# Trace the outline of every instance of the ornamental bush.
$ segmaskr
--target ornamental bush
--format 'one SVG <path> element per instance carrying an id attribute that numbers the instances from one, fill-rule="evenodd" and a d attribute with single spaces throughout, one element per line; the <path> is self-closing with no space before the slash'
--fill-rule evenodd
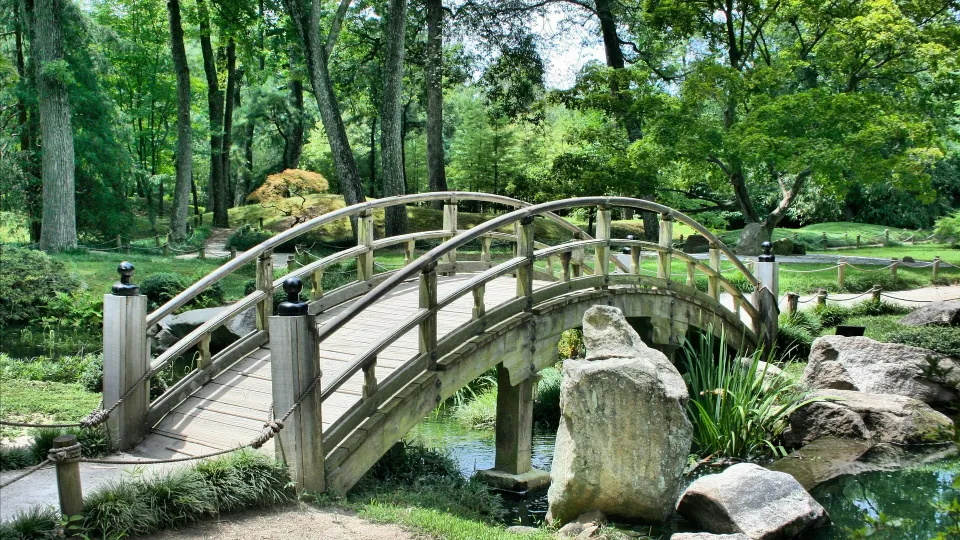
<path id="1" fill-rule="evenodd" d="M 35 250 L 0 246 L 0 326 L 26 323 L 46 317 L 57 317 L 50 304 L 57 298 L 57 293 L 70 294 L 80 289 L 81 283 L 69 273 L 63 263 L 40 251 Z"/>

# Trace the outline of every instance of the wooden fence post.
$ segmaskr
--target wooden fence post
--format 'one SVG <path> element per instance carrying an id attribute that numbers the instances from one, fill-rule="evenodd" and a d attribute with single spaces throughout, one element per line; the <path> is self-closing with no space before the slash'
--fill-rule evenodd
<path id="1" fill-rule="evenodd" d="M 290 254 L 292 255 L 288 255 L 286 265 L 288 274 L 295 271 L 297 266 L 296 261 L 295 255 Z M 359 264 L 358 267 L 359 269 Z"/>
<path id="2" fill-rule="evenodd" d="M 63 452 L 67 447 L 72 449 L 65 451 L 68 458 L 56 461 L 56 476 L 61 513 L 68 518 L 81 515 L 83 504 L 80 469 L 78 460 L 81 456 L 77 436 L 73 434 L 65 434 L 57 437 L 52 441 L 51 455 Z M 66 532 L 69 537 L 69 528 Z"/>
<path id="3" fill-rule="evenodd" d="M 839 288 L 843 288 L 845 283 L 845 276 L 847 263 L 845 259 L 841 259 L 838 263 L 837 284 Z"/>
<path id="4" fill-rule="evenodd" d="M 268 319 L 273 313 L 273 267 L 272 250 L 266 250 L 258 256 L 257 262 L 255 282 L 258 290 L 266 293 L 264 298 L 257 303 L 257 326 L 258 330 L 268 330 Z"/>
<path id="5" fill-rule="evenodd" d="M 458 225 L 458 204 L 455 198 L 444 202 L 443 211 L 443 222 L 442 224 L 443 230 L 447 231 L 448 235 L 444 237 L 444 242 L 457 235 Z M 448 251 L 444 256 L 443 262 L 454 265 L 452 269 L 445 274 L 452 275 L 456 274 L 455 264 L 457 261 L 457 249 Z"/>
<path id="6" fill-rule="evenodd" d="M 871 296 L 871 300 L 875 302 L 881 302 L 881 293 L 882 289 L 879 286 L 875 285 L 870 289 Z"/>
<path id="7" fill-rule="evenodd" d="M 116 247 L 118 248 L 122 248 L 123 244 L 122 243 L 122 238 L 120 233 L 119 232 L 116 236 Z"/>
<path id="8" fill-rule="evenodd" d="M 231 260 L 235 259 L 237 254 L 237 251 L 235 247 L 231 247 L 230 249 L 230 253 L 229 258 Z"/>
<path id="9" fill-rule="evenodd" d="M 822 232 L 822 241 L 824 248 L 827 248 L 828 246 L 827 232 Z"/>
<path id="10" fill-rule="evenodd" d="M 263 229 L 264 225 L 264 219 L 265 218 L 261 217 L 259 219 L 259 228 L 262 229 Z"/>
<path id="11" fill-rule="evenodd" d="M 941 260 L 939 256 L 935 256 L 932 262 L 932 280 L 936 280 L 938 278 L 940 263 L 941 265 Z"/>
<path id="12" fill-rule="evenodd" d="M 428 355 L 428 370 L 436 370 L 437 322 L 437 282 L 436 263 L 432 263 L 424 268 L 420 276 L 419 293 L 419 308 L 431 310 L 430 314 L 419 324 L 419 353 Z"/>
<path id="13" fill-rule="evenodd" d="M 899 263 L 898 259 L 892 257 L 891 262 L 890 268 L 891 274 L 891 276 L 896 277 L 897 275 L 897 271 Z"/>
<path id="14" fill-rule="evenodd" d="M 660 214 L 659 219 L 660 236 L 659 237 L 659 244 L 663 249 L 658 252 L 658 277 L 670 281 L 672 268 L 672 231 L 673 219 L 670 214 Z"/>
<path id="15" fill-rule="evenodd" d="M 358 246 L 363 246 L 369 249 L 365 252 L 357 256 L 357 281 L 369 281 L 374 276 L 374 254 L 373 250 L 374 234 L 374 230 L 373 211 L 367 210 L 359 214 L 358 225 Z"/>
<path id="16" fill-rule="evenodd" d="M 202 260 L 206 258 L 205 251 L 205 245 L 201 244 L 199 247 L 198 252 L 198 258 Z"/>
<path id="17" fill-rule="evenodd" d="M 885 229 L 884 232 L 884 244 L 887 245 L 888 245 L 890 240 L 889 237 L 889 229 Z"/>
<path id="18" fill-rule="evenodd" d="M 113 285 L 111 294 L 104 295 L 103 330 L 103 403 L 105 410 L 119 401 L 149 369 L 149 354 L 146 323 L 147 307 L 147 297 L 139 294 L 139 288 L 130 282 L 135 269 L 131 263 L 124 261 L 118 267 L 120 282 Z M 149 381 L 143 381 L 111 414 L 106 423 L 115 449 L 125 450 L 137 444 L 147 432 L 146 417 L 149 405 Z"/>
<path id="19" fill-rule="evenodd" d="M 528 260 L 517 269 L 516 278 L 516 287 L 517 297 L 522 297 L 526 298 L 526 305 L 525 310 L 530 311 L 533 306 L 533 283 L 534 261 L 534 216 L 529 216 L 524 218 L 519 222 L 517 247 L 518 257 L 524 257 Z M 598 253 L 598 260 L 600 256 Z"/>
<path id="20" fill-rule="evenodd" d="M 301 403 L 285 421 L 275 440 L 275 456 L 290 468 L 291 477 L 296 484 L 298 490 L 318 493 L 325 491 L 324 456 L 322 444 L 322 416 L 319 384 L 310 394 L 304 395 L 304 391 L 321 375 L 314 317 L 308 316 L 308 304 L 298 299 L 304 283 L 299 278 L 293 277 L 284 281 L 283 288 L 288 298 L 278 306 L 278 315 L 269 317 L 271 341 L 271 373 L 274 415 L 280 416 L 290 409 L 298 399 L 303 398 Z"/>
<path id="21" fill-rule="evenodd" d="M 787 313 L 791 316 L 798 312 L 799 294 L 794 292 L 787 292 Z"/>
<path id="22" fill-rule="evenodd" d="M 816 303 L 818 307 L 825 307 L 828 297 L 828 293 L 826 289 L 819 289 L 816 295 Z"/>
<path id="23" fill-rule="evenodd" d="M 862 235 L 858 234 L 856 236 L 856 247 L 858 250 L 861 246 L 861 236 Z"/>

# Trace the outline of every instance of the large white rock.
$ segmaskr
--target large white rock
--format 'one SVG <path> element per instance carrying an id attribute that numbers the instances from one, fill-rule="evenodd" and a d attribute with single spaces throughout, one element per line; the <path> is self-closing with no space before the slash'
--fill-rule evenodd
<path id="1" fill-rule="evenodd" d="M 955 326 L 960 325 L 960 301 L 945 301 L 933 302 L 920 307 L 898 321 L 900 324 L 912 326 L 939 325 L 937 326 Z"/>
<path id="2" fill-rule="evenodd" d="M 683 494 L 677 504 L 677 510 L 687 519 L 712 533 L 731 534 L 741 533 L 753 540 L 765 540 L 799 538 L 806 531 L 830 523 L 826 512 L 790 474 L 772 471 L 754 464 L 743 463 L 732 466 L 719 474 L 704 476 L 692 483 Z"/>
<path id="3" fill-rule="evenodd" d="M 561 423 L 558 430 L 548 498 L 549 503 L 548 520 L 554 523 L 564 523 L 587 511 L 598 510 L 612 516 L 635 520 L 662 521 L 672 513 L 692 439 L 692 427 L 685 413 L 688 391 L 678 371 L 662 353 L 646 346 L 626 321 L 618 308 L 597 305 L 589 309 L 583 319 L 584 338 L 588 360 L 564 362 L 561 390 Z"/>
<path id="4" fill-rule="evenodd" d="M 801 381 L 814 389 L 853 390 L 877 394 L 894 394 L 907 396 L 929 403 L 940 403 L 952 401 L 957 397 L 956 387 L 960 379 L 960 362 L 926 349 L 893 343 L 883 343 L 864 337 L 823 336 L 814 341 L 806 368 Z M 933 370 L 928 359 L 933 359 Z"/>

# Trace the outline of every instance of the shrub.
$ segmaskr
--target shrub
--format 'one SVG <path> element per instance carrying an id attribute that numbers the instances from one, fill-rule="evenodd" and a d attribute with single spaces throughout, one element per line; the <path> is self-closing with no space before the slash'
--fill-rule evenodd
<path id="1" fill-rule="evenodd" d="M 255 246 L 265 241 L 274 235 L 268 231 L 255 228 L 248 225 L 244 225 L 232 233 L 228 238 L 225 245 L 228 250 L 233 248 L 239 251 L 246 251 Z"/>
<path id="2" fill-rule="evenodd" d="M 904 344 L 927 349 L 949 356 L 960 357 L 960 328 L 947 326 L 927 326 L 913 327 L 903 326 L 898 330 L 894 331 L 887 335 L 885 341 Z"/>
<path id="3" fill-rule="evenodd" d="M 834 304 L 827 304 L 822 306 L 816 306 L 813 310 L 814 314 L 819 318 L 821 328 L 827 328 L 834 327 L 840 325 L 852 315 L 851 309 L 846 307 Z"/>
<path id="4" fill-rule="evenodd" d="M 76 435 L 82 447 L 83 457 L 98 457 L 109 454 L 111 450 L 109 436 L 105 427 L 102 425 L 91 428 L 38 428 L 31 430 L 32 440 L 31 448 L 35 462 L 39 462 L 46 458 L 49 451 L 53 446 L 53 440 L 61 435 L 70 434 Z"/>
<path id="5" fill-rule="evenodd" d="M 100 391 L 98 382 L 92 387 L 84 383 L 84 374 L 91 370 L 102 374 L 102 354 L 84 354 L 72 356 L 63 356 L 55 360 L 42 356 L 36 357 L 28 360 L 12 359 L 8 355 L 0 353 L 0 375 L 7 379 L 16 379 L 73 383 L 80 382 L 89 390 L 95 392 Z"/>
<path id="6" fill-rule="evenodd" d="M 558 354 L 560 360 L 575 358 L 583 358 L 586 352 L 583 340 L 583 333 L 582 329 L 577 328 L 563 331 L 558 346 Z"/>
<path id="7" fill-rule="evenodd" d="M 789 322 L 784 323 L 785 316 L 780 316 L 781 323 L 777 335 L 777 340 L 776 348 L 778 355 L 778 360 L 782 361 L 793 359 L 805 359 L 809 356 L 812 343 L 815 338 L 814 334 L 807 328 L 803 326 L 790 324 Z"/>
<path id="8" fill-rule="evenodd" d="M 688 412 L 694 427 L 694 443 L 696 453 L 701 456 L 710 455 L 743 459 L 756 459 L 770 455 L 781 456 L 787 454 L 778 441 L 788 425 L 787 419 L 792 413 L 810 402 L 796 384 L 785 377 L 767 376 L 766 369 L 758 369 L 759 361 L 766 356 L 761 350 L 748 357 L 753 360 L 748 367 L 741 363 L 739 354 L 731 356 L 721 334 L 718 348 L 712 336 L 708 335 L 696 349 L 687 341 L 683 347 L 687 372 L 684 376 L 689 388 Z"/>
<path id="9" fill-rule="evenodd" d="M 50 310 L 49 303 L 59 293 L 69 294 L 79 288 L 80 284 L 66 269 L 63 263 L 39 251 L 27 249 L 0 246 L 0 327 L 13 323 L 25 323 L 47 317 L 60 315 Z"/>
<path id="10" fill-rule="evenodd" d="M 877 273 L 865 274 L 861 273 L 848 276 L 845 280 L 843 289 L 848 292 L 855 293 L 867 292 L 875 286 L 879 286 L 882 290 L 891 291 L 903 290 L 917 287 L 925 283 L 918 277 L 911 274 L 900 274 L 893 276 L 889 274 Z"/>
<path id="11" fill-rule="evenodd" d="M 941 241 L 950 241 L 955 242 L 960 239 L 960 211 L 949 216 L 942 217 L 936 221 L 934 233 L 937 239 Z"/>
<path id="12" fill-rule="evenodd" d="M 14 448 L 6 448 L 0 449 L 0 471 L 15 470 L 31 466 L 37 463 L 34 457 L 33 449 L 29 447 L 18 447 Z"/>
<path id="13" fill-rule="evenodd" d="M 14 516 L 11 520 L 0 522 L 0 539 L 22 540 L 31 539 L 55 539 L 63 537 L 60 524 L 61 516 L 60 512 L 51 506 L 40 507 L 38 506 L 26 511 L 20 512 Z"/>
<path id="14" fill-rule="evenodd" d="M 198 274 L 191 277 L 188 281 L 183 279 L 179 274 L 160 272 L 148 276 L 140 283 L 140 292 L 148 297 L 149 310 L 153 310 L 163 305 L 185 289 L 191 284 L 201 279 L 205 274 Z M 218 281 L 190 300 L 187 306 L 193 309 L 223 305 L 225 298 L 225 292 L 222 282 Z"/>
<path id="15" fill-rule="evenodd" d="M 559 427 L 560 417 L 560 391 L 562 379 L 562 373 L 560 367 L 551 367 L 540 372 L 541 378 L 537 386 L 537 393 L 533 408 L 533 415 L 537 424 L 544 427 L 553 429 Z"/>
<path id="16" fill-rule="evenodd" d="M 851 307 L 851 316 L 872 316 L 895 315 L 904 315 L 912 312 L 914 308 L 882 300 L 870 300 L 860 302 Z"/>

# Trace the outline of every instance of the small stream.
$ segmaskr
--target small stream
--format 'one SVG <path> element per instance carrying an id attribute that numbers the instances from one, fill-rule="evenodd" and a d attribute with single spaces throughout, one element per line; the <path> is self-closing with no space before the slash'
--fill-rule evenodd
<path id="1" fill-rule="evenodd" d="M 809 536 L 816 540 L 841 540 L 855 537 L 853 532 L 867 526 L 867 518 L 886 522 L 870 536 L 879 539 L 928 540 L 950 523 L 947 513 L 937 507 L 960 499 L 960 456 L 917 467 L 891 472 L 874 472 L 838 478 L 820 485 L 811 492 L 814 498 L 824 506 L 835 524 Z M 471 477 L 476 471 L 494 467 L 495 439 L 492 431 L 466 429 L 452 420 L 439 417 L 426 420 L 411 432 L 410 439 L 431 448 L 443 450 L 456 461 L 465 477 Z M 543 522 L 547 509 L 546 491 L 523 496 L 504 496 L 504 503 L 508 510 L 507 523 L 536 526 Z M 556 432 L 539 430 L 534 432 L 532 460 L 534 468 L 550 471 Z M 683 523 L 675 522 L 662 527 L 640 527 L 637 532 L 668 538 L 670 533 L 688 530 Z"/>

